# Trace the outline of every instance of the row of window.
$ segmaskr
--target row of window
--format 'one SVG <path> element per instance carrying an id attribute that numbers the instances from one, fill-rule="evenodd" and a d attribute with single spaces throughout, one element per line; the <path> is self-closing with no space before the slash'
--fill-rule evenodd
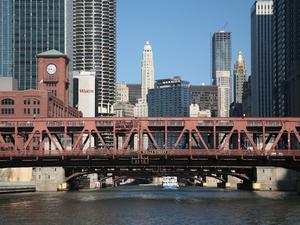
<path id="1" fill-rule="evenodd" d="M 4 115 L 9 115 L 14 114 L 14 109 L 12 108 L 2 108 L 1 110 L 1 114 Z"/>
<path id="2" fill-rule="evenodd" d="M 14 105 L 14 100 L 9 98 L 8 98 L 1 100 L 1 105 Z"/>
<path id="3" fill-rule="evenodd" d="M 32 110 L 29 108 L 24 108 L 24 111 L 23 111 L 25 115 L 30 115 L 31 113 L 32 112 L 35 116 L 35 114 L 39 115 L 40 113 L 40 108 L 33 108 Z"/>
<path id="4" fill-rule="evenodd" d="M 30 98 L 24 100 L 24 105 L 28 105 L 32 104 L 34 105 L 38 105 L 40 104 L 40 100 L 36 99 L 28 99 Z M 15 103 L 15 101 L 14 100 L 10 98 L 6 98 L 6 99 L 1 100 L 1 105 L 14 105 Z"/>
<path id="5" fill-rule="evenodd" d="M 37 99 L 25 99 L 24 101 L 24 105 L 28 105 L 32 104 L 35 105 L 39 105 L 40 103 L 41 102 Z"/>

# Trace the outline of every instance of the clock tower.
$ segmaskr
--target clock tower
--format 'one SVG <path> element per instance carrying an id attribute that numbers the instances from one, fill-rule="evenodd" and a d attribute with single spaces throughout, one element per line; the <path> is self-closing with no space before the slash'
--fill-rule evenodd
<path id="1" fill-rule="evenodd" d="M 52 94 L 62 101 L 63 101 L 65 106 L 69 106 L 69 87 L 68 66 L 69 60 L 67 56 L 60 52 L 55 50 L 50 50 L 37 55 L 38 73 L 38 85 L 37 83 L 38 90 L 45 90 Z"/>

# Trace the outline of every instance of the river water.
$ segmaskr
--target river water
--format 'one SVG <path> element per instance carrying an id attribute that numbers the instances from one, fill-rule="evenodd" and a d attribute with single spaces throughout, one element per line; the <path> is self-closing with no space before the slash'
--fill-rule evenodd
<path id="1" fill-rule="evenodd" d="M 11 225 L 119 225 L 168 225 L 185 224 L 190 225 L 194 224 L 215 225 L 241 225 L 245 224 L 258 225 L 283 225 L 300 224 L 300 197 L 293 193 L 269 192 L 250 192 L 244 191 L 201 188 L 199 187 L 186 187 L 175 190 L 165 190 L 158 187 L 151 187 L 129 186 L 127 187 L 112 188 L 94 192 L 68 192 L 46 193 L 32 193 L 10 194 L 0 195 L 0 224 Z"/>

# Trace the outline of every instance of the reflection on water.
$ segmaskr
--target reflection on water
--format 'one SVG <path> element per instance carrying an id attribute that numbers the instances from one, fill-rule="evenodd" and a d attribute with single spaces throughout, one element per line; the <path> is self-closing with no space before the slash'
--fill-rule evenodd
<path id="1" fill-rule="evenodd" d="M 78 225 L 82 224 L 87 225 L 109 224 L 113 225 L 124 224 L 136 225 L 181 224 L 209 224 L 213 225 L 222 224 L 248 224 L 267 225 L 272 224 L 281 225 L 300 224 L 300 197 L 292 193 L 268 192 L 254 192 L 232 191 L 217 189 L 208 189 L 197 187 L 187 187 L 176 190 L 164 190 L 159 187 L 145 187 L 134 186 L 130 187 L 122 187 L 114 189 L 107 189 L 95 192 L 38 193 L 0 195 L 0 223 L 8 225 L 12 224 L 37 225 L 43 224 L 56 225 Z"/>

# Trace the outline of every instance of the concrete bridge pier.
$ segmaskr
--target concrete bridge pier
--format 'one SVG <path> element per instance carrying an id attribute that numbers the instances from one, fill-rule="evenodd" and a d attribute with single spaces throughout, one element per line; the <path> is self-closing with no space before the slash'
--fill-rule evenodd
<path id="1" fill-rule="evenodd" d="M 240 190 L 258 191 L 262 190 L 261 189 L 261 184 L 257 182 L 249 181 L 244 181 L 243 183 L 239 183 L 237 184 L 237 188 Z"/>
<path id="2" fill-rule="evenodd" d="M 65 172 L 64 168 L 60 167 L 37 167 L 33 169 L 33 179 L 35 182 L 36 187 L 36 191 L 40 192 L 49 191 L 57 191 L 59 187 L 59 185 L 63 183 L 65 179 Z"/>
<path id="3" fill-rule="evenodd" d="M 226 188 L 231 188 L 231 185 L 228 181 L 228 175 L 222 175 L 220 178 L 221 182 L 218 182 L 217 185 L 218 188 L 224 188 L 228 189 Z"/>
<path id="4" fill-rule="evenodd" d="M 231 188 L 231 184 L 228 182 L 221 182 L 217 183 L 217 185 L 218 188 L 223 188 L 228 189 L 226 188 Z"/>
<path id="5" fill-rule="evenodd" d="M 249 181 L 245 181 L 238 185 L 238 189 L 258 191 L 258 190 L 265 191 L 296 191 L 300 194 L 300 173 L 294 170 L 284 168 L 276 167 L 257 167 L 252 169 L 252 174 L 247 174 L 250 179 Z"/>
<path id="6" fill-rule="evenodd" d="M 205 176 L 203 177 L 201 177 L 202 183 L 201 181 L 198 185 L 202 187 L 207 187 L 208 185 L 207 181 Z"/>
<path id="7" fill-rule="evenodd" d="M 249 180 L 243 180 L 243 182 L 237 184 L 237 189 L 242 190 L 256 191 L 260 191 L 261 189 L 261 184 L 258 180 L 257 175 L 258 177 L 257 169 L 258 168 L 254 167 L 251 169 L 246 171 L 246 174 L 249 178 Z"/>

